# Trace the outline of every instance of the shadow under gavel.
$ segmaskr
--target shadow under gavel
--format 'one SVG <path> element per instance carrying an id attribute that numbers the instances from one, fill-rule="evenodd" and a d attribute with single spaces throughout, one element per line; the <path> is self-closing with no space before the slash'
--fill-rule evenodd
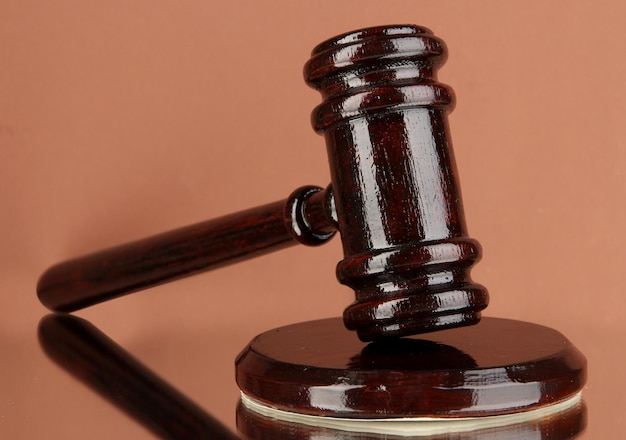
<path id="1" fill-rule="evenodd" d="M 69 312 L 106 300 L 297 243 L 315 245 L 326 241 L 339 231 L 345 256 L 336 268 L 339 281 L 355 290 L 355 302 L 344 311 L 344 324 L 365 341 L 415 334 L 477 323 L 489 300 L 486 288 L 470 280 L 470 267 L 480 258 L 480 244 L 468 237 L 446 115 L 454 106 L 453 90 L 437 81 L 436 72 L 447 58 L 445 44 L 428 29 L 416 26 L 376 27 L 354 33 L 360 40 L 333 40 L 317 46 L 305 68 L 305 82 L 321 92 L 324 100 L 313 112 L 313 129 L 325 137 L 332 183 L 326 190 L 306 186 L 281 201 L 170 232 L 58 264 L 45 272 L 37 284 L 40 301 L 52 310 Z"/>

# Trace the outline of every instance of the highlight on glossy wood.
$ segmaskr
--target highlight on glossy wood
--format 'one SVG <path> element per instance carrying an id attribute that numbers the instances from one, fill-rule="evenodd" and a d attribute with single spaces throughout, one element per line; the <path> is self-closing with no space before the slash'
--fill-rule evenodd
<path id="1" fill-rule="evenodd" d="M 236 380 L 241 391 L 250 398 L 277 409 L 316 416 L 358 418 L 436 417 L 450 418 L 491 416 L 531 410 L 562 401 L 580 392 L 586 380 L 586 359 L 561 333 L 546 327 L 526 322 L 486 317 L 477 325 L 368 344 L 360 341 L 343 326 L 340 319 L 333 318 L 291 325 L 268 331 L 258 336 L 242 351 L 236 362 Z"/>
<path id="2" fill-rule="evenodd" d="M 488 302 L 487 289 L 471 280 L 469 270 L 480 257 L 480 244 L 468 237 L 447 118 L 454 105 L 454 95 L 451 88 L 437 81 L 437 71 L 447 57 L 446 45 L 427 28 L 410 25 L 364 28 L 327 40 L 316 47 L 305 67 L 305 78 L 308 84 L 322 93 L 323 101 L 312 113 L 313 128 L 325 137 L 328 152 L 334 198 L 345 258 L 337 267 L 338 279 L 355 290 L 356 301 L 343 312 L 346 326 L 357 331 L 361 339 L 368 340 L 419 333 L 476 323 Z"/>

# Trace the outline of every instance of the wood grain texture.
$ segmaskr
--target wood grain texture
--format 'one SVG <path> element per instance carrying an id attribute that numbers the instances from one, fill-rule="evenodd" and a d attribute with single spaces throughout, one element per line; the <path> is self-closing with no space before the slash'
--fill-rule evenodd
<path id="1" fill-rule="evenodd" d="M 324 192 L 318 187 L 304 187 L 297 190 L 287 199 L 171 231 L 57 264 L 46 271 L 39 280 L 37 290 L 40 301 L 52 310 L 69 312 L 140 290 L 261 255 L 299 243 L 314 245 L 323 243 L 335 235 L 330 218 L 321 215 L 327 205 L 326 198 L 315 194 Z"/>
<path id="2" fill-rule="evenodd" d="M 363 341 L 418 333 L 476 323 L 488 302 L 487 289 L 471 280 L 468 270 L 480 257 L 480 245 L 468 236 L 446 115 L 455 106 L 452 88 L 438 82 L 436 72 L 446 59 L 447 51 L 444 43 L 425 27 L 408 26 L 384 26 L 358 30 L 328 40 L 315 48 L 305 68 L 305 78 L 308 84 L 321 92 L 324 100 L 312 113 L 313 126 L 326 140 L 337 214 L 345 258 L 337 268 L 339 280 L 355 290 L 356 301 L 343 312 L 346 326 L 357 331 Z"/>

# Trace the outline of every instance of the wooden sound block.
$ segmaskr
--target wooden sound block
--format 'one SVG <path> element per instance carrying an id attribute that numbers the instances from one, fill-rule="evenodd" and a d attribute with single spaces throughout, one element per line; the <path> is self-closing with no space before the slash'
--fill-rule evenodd
<path id="1" fill-rule="evenodd" d="M 495 416 L 530 411 L 572 399 L 581 391 L 586 379 L 586 359 L 560 332 L 537 324 L 497 318 L 484 318 L 477 325 L 440 331 L 424 335 L 366 343 L 360 341 L 354 333 L 346 330 L 339 317 L 296 324 L 268 331 L 254 338 L 236 359 L 236 379 L 245 399 L 273 409 L 306 415 L 361 419 L 402 418 L 455 418 Z"/>

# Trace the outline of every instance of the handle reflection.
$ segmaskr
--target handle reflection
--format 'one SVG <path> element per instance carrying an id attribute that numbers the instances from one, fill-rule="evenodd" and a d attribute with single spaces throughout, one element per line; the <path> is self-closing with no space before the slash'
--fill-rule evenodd
<path id="1" fill-rule="evenodd" d="M 44 317 L 39 324 L 38 334 L 40 343 L 46 354 L 61 367 L 139 422 L 159 437 L 175 439 L 237 439 L 238 437 L 205 411 L 146 367 L 89 322 L 73 316 L 52 314 Z"/>

